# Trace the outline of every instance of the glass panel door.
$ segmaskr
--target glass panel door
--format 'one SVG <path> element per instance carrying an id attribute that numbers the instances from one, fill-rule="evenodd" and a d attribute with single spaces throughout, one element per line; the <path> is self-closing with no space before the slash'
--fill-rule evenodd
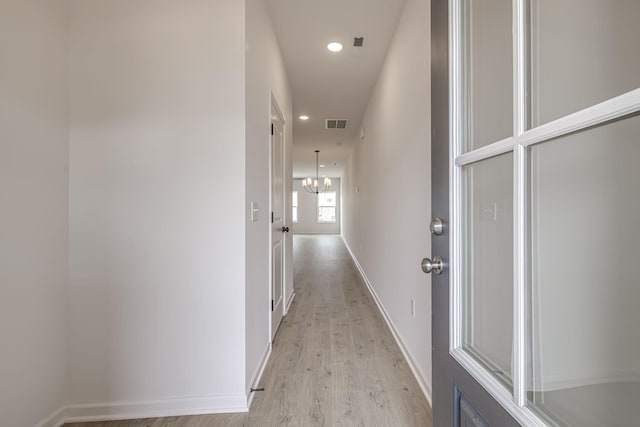
<path id="1" fill-rule="evenodd" d="M 528 383 L 528 403 L 558 425 L 590 427 L 639 425 L 640 385 L 640 273 L 637 256 L 640 252 L 640 169 L 637 162 L 640 157 L 640 117 L 636 116 L 534 146 L 531 150 L 532 177 L 531 184 L 532 236 L 531 242 L 532 268 L 532 375 Z"/>
<path id="2" fill-rule="evenodd" d="M 451 268 L 451 355 L 508 413 L 524 425 L 597 426 L 640 426 L 640 327 L 640 270 L 636 267 L 640 244 L 640 107 L 639 0 L 584 0 L 451 0 L 451 128 Z"/>

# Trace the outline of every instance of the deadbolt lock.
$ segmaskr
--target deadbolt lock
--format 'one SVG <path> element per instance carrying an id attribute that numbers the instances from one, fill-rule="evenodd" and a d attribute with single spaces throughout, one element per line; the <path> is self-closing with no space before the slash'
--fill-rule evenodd
<path id="1" fill-rule="evenodd" d="M 435 218 L 431 221 L 430 226 L 430 232 L 434 235 L 442 235 L 444 228 L 444 223 L 442 219 L 438 218 Z"/>

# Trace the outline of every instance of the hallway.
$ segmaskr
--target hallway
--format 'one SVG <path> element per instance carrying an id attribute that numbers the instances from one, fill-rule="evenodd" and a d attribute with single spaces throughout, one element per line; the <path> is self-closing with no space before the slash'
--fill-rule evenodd
<path id="1" fill-rule="evenodd" d="M 431 426 L 431 409 L 360 276 L 341 238 L 336 235 L 314 236 L 296 235 L 294 239 L 294 281 L 296 296 L 288 314 L 283 320 L 273 344 L 273 351 L 260 383 L 266 389 L 256 396 L 248 414 L 230 414 L 165 418 L 114 422 L 65 424 L 69 427 L 171 427 L 258 426 Z"/>

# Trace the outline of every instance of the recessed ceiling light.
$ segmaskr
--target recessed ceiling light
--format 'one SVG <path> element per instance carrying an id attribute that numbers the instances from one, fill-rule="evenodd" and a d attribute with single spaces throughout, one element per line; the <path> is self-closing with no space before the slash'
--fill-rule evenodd
<path id="1" fill-rule="evenodd" d="M 324 168 L 325 166 L 326 165 L 322 164 L 318 166 L 321 168 Z"/>
<path id="2" fill-rule="evenodd" d="M 301 115 L 300 114 L 299 119 L 305 121 L 309 119 L 309 116 L 305 115 Z"/>
<path id="3" fill-rule="evenodd" d="M 336 42 L 332 42 L 327 45 L 327 49 L 331 51 L 332 52 L 339 52 L 343 49 L 343 45 L 340 43 Z"/>

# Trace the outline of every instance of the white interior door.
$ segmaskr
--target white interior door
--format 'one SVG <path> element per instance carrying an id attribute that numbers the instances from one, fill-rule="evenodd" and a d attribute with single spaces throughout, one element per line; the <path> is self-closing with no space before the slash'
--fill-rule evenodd
<path id="1" fill-rule="evenodd" d="M 284 233 L 289 231 L 284 222 L 284 193 L 285 189 L 284 182 L 284 121 L 277 107 L 274 103 L 272 107 L 271 152 L 271 258 L 271 333 L 272 340 L 275 335 L 283 317 L 284 301 L 283 303 L 285 243 Z"/>

